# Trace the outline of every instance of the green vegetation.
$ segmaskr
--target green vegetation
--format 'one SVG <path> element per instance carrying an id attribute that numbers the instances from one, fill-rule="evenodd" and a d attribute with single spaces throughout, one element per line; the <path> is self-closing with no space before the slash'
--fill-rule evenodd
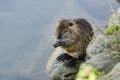
<path id="1" fill-rule="evenodd" d="M 117 43 L 117 42 L 116 38 L 115 40 L 111 40 L 111 41 L 113 44 Z"/>
<path id="2" fill-rule="evenodd" d="M 113 34 L 120 29 L 120 25 L 115 24 L 117 25 L 112 25 L 112 26 L 107 28 L 105 31 L 106 34 L 111 35 Z"/>
<path id="3" fill-rule="evenodd" d="M 76 80 L 98 80 L 102 75 L 103 77 L 103 73 L 94 68 L 90 65 L 86 64 L 82 64 L 81 67 L 81 68 L 78 73 L 76 77 Z"/>

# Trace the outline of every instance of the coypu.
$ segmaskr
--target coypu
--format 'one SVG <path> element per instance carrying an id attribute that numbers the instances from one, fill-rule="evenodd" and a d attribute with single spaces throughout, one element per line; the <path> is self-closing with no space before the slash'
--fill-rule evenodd
<path id="1" fill-rule="evenodd" d="M 63 61 L 68 59 L 72 59 L 71 60 L 63 65 L 71 67 L 75 64 L 75 60 L 85 60 L 86 53 L 86 49 L 93 36 L 93 31 L 91 25 L 84 19 L 80 18 L 78 19 L 66 19 L 60 20 L 56 28 L 56 36 L 57 40 L 55 44 L 54 45 L 55 48 L 59 46 L 60 47 L 66 51 L 67 52 L 61 55 L 56 58 L 59 61 Z"/>

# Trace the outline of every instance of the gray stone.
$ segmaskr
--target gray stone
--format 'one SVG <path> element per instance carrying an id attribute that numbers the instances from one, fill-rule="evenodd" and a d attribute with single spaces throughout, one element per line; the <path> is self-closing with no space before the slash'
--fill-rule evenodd
<path id="1" fill-rule="evenodd" d="M 59 48 L 56 49 L 56 50 L 51 56 L 47 64 L 47 69 L 50 75 L 50 77 L 51 77 L 55 80 L 74 80 L 79 69 L 79 67 L 82 62 L 80 61 L 78 61 L 76 66 L 72 67 L 72 68 L 64 66 L 63 63 L 64 62 L 58 61 L 55 59 L 61 54 L 65 52 L 61 49 Z"/>
<path id="2" fill-rule="evenodd" d="M 86 62 L 86 63 L 91 65 L 95 68 L 105 73 L 109 72 L 120 60 L 120 57 L 114 58 L 113 59 L 113 55 L 109 54 L 108 51 L 104 51 L 104 52 L 93 57 Z"/>
<path id="3" fill-rule="evenodd" d="M 120 80 L 120 61 L 111 71 L 111 72 L 99 79 L 100 80 Z"/>
<path id="4" fill-rule="evenodd" d="M 113 35 L 110 36 L 102 35 L 99 36 L 91 42 L 89 46 L 88 45 L 87 53 L 90 58 L 86 63 L 89 64 L 93 65 L 96 69 L 100 70 L 105 73 L 108 73 L 119 61 L 120 63 L 120 30 L 118 31 Z"/>

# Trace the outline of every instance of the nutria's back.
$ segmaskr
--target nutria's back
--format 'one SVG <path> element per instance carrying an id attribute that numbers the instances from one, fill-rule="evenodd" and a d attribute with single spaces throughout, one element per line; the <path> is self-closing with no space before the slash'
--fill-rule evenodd
<path id="1" fill-rule="evenodd" d="M 67 53 L 68 54 L 74 58 L 84 59 L 84 58 L 86 54 L 86 48 L 91 40 L 93 36 L 93 31 L 91 25 L 84 19 L 62 19 L 64 20 L 60 20 L 56 28 L 56 33 L 57 43 L 58 43 L 60 44 L 56 44 L 55 47 L 58 47 L 59 46 L 64 49 Z"/>

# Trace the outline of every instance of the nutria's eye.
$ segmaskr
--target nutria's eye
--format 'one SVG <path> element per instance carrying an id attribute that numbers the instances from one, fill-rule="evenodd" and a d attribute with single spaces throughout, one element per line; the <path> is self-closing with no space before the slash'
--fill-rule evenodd
<path id="1" fill-rule="evenodd" d="M 70 21 L 69 26 L 73 26 L 73 23 L 71 22 Z"/>

